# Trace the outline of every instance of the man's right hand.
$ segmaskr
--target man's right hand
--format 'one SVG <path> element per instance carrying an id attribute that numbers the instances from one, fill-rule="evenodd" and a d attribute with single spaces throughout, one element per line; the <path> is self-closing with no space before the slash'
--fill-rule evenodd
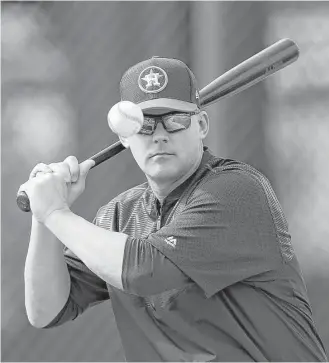
<path id="1" fill-rule="evenodd" d="M 86 177 L 90 169 L 95 163 L 93 160 L 87 160 L 79 164 L 77 158 L 74 156 L 68 156 L 63 162 L 53 163 L 48 165 L 41 163 L 37 164 L 33 169 L 30 174 L 29 180 L 30 180 L 36 177 L 38 173 L 46 174 L 49 173 L 54 173 L 62 178 L 68 185 L 68 193 L 67 200 L 69 208 L 74 202 L 83 192 L 85 188 Z M 24 183 L 20 189 L 20 190 L 24 190 Z"/>

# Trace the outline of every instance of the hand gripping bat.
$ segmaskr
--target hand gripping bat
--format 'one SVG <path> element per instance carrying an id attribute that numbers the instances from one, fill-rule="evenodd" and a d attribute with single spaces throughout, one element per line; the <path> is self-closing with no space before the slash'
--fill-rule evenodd
<path id="1" fill-rule="evenodd" d="M 284 68 L 298 59 L 299 53 L 299 49 L 295 42 L 289 39 L 282 39 L 258 53 L 244 61 L 217 78 L 209 84 L 200 90 L 200 103 L 203 108 L 227 97 L 232 96 L 250 87 L 276 72 Z M 126 148 L 118 141 L 89 158 L 95 161 L 95 165 L 92 168 L 111 158 Z M 23 191 L 17 193 L 16 201 L 18 206 L 21 210 L 26 212 L 30 211 L 30 204 L 27 194 Z"/>

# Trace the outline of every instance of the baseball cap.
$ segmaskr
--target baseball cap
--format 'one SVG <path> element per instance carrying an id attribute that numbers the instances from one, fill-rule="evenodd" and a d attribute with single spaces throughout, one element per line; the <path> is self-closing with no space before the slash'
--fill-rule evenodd
<path id="1" fill-rule="evenodd" d="M 155 56 L 130 67 L 123 75 L 120 84 L 120 89 L 121 101 L 127 100 L 135 103 L 139 105 L 145 114 L 161 114 L 173 111 L 190 112 L 196 111 L 200 106 L 200 97 L 195 76 L 186 64 L 180 60 L 172 58 L 163 58 Z"/>

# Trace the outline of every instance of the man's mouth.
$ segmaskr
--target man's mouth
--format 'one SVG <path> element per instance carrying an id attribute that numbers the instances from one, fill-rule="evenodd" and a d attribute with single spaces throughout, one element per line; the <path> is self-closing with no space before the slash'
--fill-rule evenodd
<path id="1" fill-rule="evenodd" d="M 152 154 L 151 153 L 150 158 L 152 158 L 158 156 L 166 156 L 173 155 L 172 153 L 164 152 L 157 152 Z"/>

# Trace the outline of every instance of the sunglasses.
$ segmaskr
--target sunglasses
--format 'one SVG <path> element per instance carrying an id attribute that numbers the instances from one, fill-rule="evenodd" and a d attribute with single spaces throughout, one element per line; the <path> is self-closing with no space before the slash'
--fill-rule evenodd
<path id="1" fill-rule="evenodd" d="M 194 111 L 196 112 L 186 113 L 176 112 L 159 116 L 154 116 L 144 115 L 144 121 L 142 127 L 138 133 L 139 134 L 148 135 L 152 135 L 156 129 L 158 123 L 161 122 L 165 130 L 169 133 L 174 133 L 180 131 L 185 130 L 189 128 L 191 124 L 191 116 L 198 114 L 201 110 Z"/>

